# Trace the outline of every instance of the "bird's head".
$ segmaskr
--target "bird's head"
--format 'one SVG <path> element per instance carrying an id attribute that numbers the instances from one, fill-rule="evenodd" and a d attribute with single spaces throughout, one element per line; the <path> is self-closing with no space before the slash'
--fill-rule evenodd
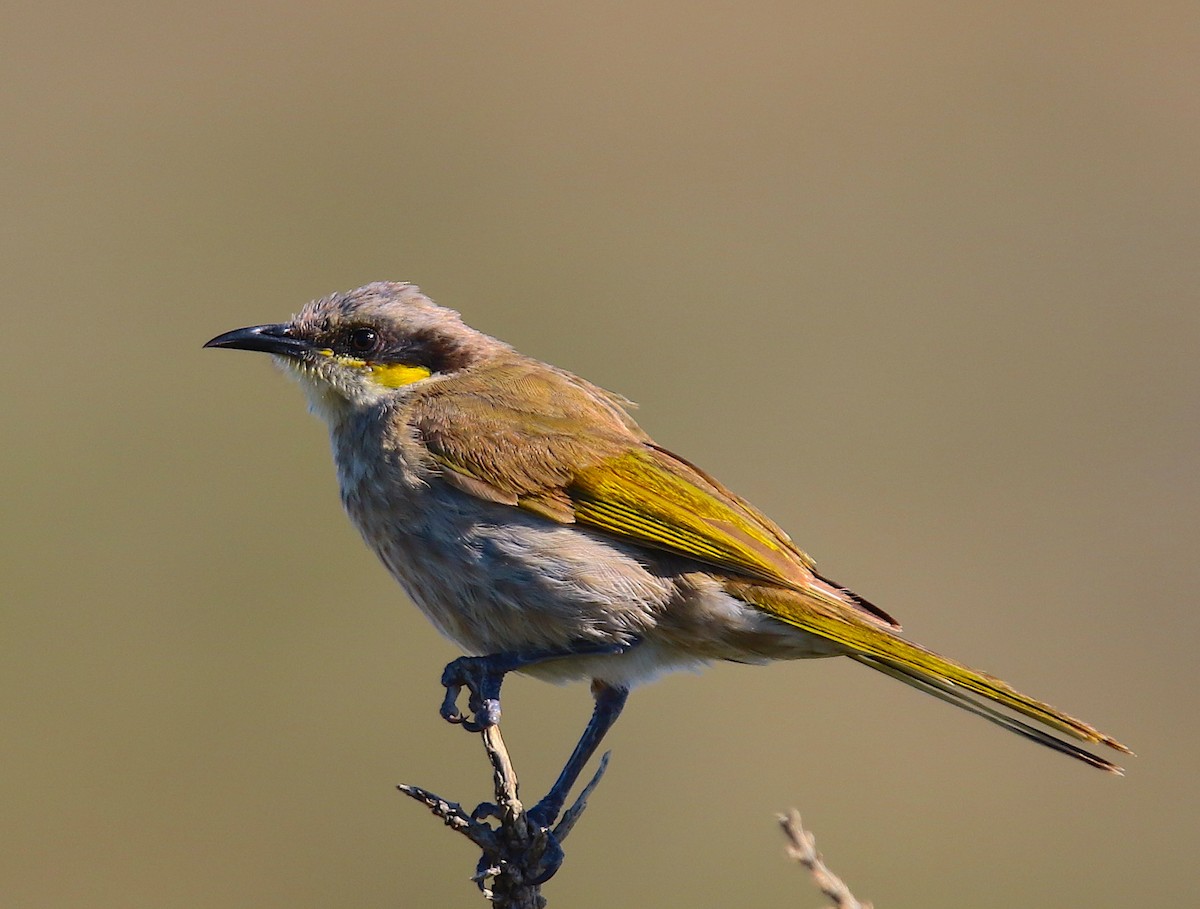
<path id="1" fill-rule="evenodd" d="M 456 312 L 436 305 L 413 284 L 379 282 L 342 294 L 336 294 L 311 302 L 288 322 L 240 328 L 215 337 L 204 346 L 269 352 L 288 371 L 298 376 L 315 411 L 332 424 L 354 412 L 372 407 L 423 382 L 453 374 L 511 349 L 505 344 L 465 325 Z"/>

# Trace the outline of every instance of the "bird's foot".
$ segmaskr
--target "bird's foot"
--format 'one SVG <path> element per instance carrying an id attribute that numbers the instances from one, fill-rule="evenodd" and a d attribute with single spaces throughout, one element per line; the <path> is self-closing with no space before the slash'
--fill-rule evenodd
<path id="1" fill-rule="evenodd" d="M 487 727 L 497 725 L 501 717 L 500 691 L 504 676 L 510 671 L 550 660 L 571 657 L 622 653 L 636 642 L 619 643 L 582 641 L 561 649 L 506 652 L 480 656 L 466 656 L 455 659 L 445 667 L 441 682 L 447 690 L 440 709 L 441 716 L 449 722 L 461 725 L 469 732 L 480 732 Z M 468 714 L 460 713 L 457 702 L 464 686 L 468 692 Z"/>
<path id="2" fill-rule="evenodd" d="M 558 838 L 550 831 L 530 826 L 525 834 L 517 834 L 504 828 L 497 830 L 497 845 L 491 850 L 485 849 L 477 866 L 474 878 L 482 891 L 489 892 L 485 882 L 506 871 L 511 876 L 515 869 L 523 883 L 537 887 L 545 883 L 555 875 L 563 863 L 565 854 Z"/>
<path id="3" fill-rule="evenodd" d="M 502 810 L 498 804 L 491 802 L 481 802 L 470 814 L 470 818 L 475 821 L 483 821 L 489 819 L 503 820 Z"/>
<path id="4" fill-rule="evenodd" d="M 447 689 L 440 711 L 441 716 L 449 722 L 462 725 L 468 732 L 479 732 L 488 727 L 498 724 L 501 716 L 500 691 L 504 675 L 513 667 L 493 656 L 477 657 L 459 657 L 446 666 L 440 683 Z M 459 695 L 464 687 L 468 690 L 468 716 L 460 712 L 457 703 Z"/>
<path id="5" fill-rule="evenodd" d="M 526 812 L 527 817 L 532 825 L 536 828 L 549 831 L 557 819 L 562 809 L 562 800 L 553 797 L 553 792 L 544 798 Z"/>
<path id="6" fill-rule="evenodd" d="M 544 845 L 541 855 L 537 857 L 535 866 L 532 870 L 532 885 L 542 885 L 555 875 L 560 868 L 565 858 L 565 854 L 557 836 L 548 829 L 541 829 L 537 831 L 544 839 Z"/>

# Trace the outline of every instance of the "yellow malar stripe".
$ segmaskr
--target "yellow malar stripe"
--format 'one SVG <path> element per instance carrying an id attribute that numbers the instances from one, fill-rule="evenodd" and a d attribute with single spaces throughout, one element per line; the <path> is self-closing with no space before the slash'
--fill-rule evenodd
<path id="1" fill-rule="evenodd" d="M 430 376 L 432 372 L 425 367 L 396 363 L 376 363 L 338 353 L 331 349 L 317 349 L 316 353 L 334 359 L 342 366 L 368 370 L 375 382 L 384 387 L 397 388 L 408 385 Z"/>
<path id="2" fill-rule="evenodd" d="M 422 366 L 416 366 L 394 363 L 371 363 L 367 365 L 375 382 L 385 387 L 392 388 L 399 388 L 421 380 L 430 376 L 432 371 Z"/>

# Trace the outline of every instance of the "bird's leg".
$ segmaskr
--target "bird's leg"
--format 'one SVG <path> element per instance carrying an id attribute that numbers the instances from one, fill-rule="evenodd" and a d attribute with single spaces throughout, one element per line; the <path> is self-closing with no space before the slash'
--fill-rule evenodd
<path id="1" fill-rule="evenodd" d="M 504 676 L 509 672 L 534 664 L 566 657 L 621 653 L 632 645 L 624 644 L 581 641 L 564 648 L 508 652 L 475 657 L 461 657 L 446 665 L 441 682 L 447 690 L 440 711 L 442 717 L 449 722 L 460 724 L 469 732 L 478 732 L 487 727 L 498 723 L 500 718 L 500 690 Z M 457 704 L 458 697 L 463 687 L 467 687 L 470 716 L 460 713 Z"/>
<path id="2" fill-rule="evenodd" d="M 594 680 L 591 685 L 595 704 L 593 714 L 573 752 L 549 792 L 532 808 L 527 812 L 530 821 L 539 827 L 548 828 L 558 816 L 571 790 L 587 762 L 620 714 L 626 702 L 629 692 L 628 688 L 618 687 Z"/>

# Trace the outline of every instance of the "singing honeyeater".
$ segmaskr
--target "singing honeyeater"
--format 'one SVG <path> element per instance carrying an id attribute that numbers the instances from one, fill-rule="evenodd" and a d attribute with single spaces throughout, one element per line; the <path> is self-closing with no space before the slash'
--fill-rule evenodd
<path id="1" fill-rule="evenodd" d="M 1129 750 L 1098 730 L 1005 684 L 901 638 L 899 626 L 885 611 L 819 574 L 812 560 L 771 520 L 704 471 L 655 443 L 633 420 L 626 400 L 467 326 L 456 312 L 436 305 L 412 283 L 376 283 L 311 302 L 288 322 L 239 329 L 214 338 L 206 345 L 268 352 L 299 379 L 314 410 L 329 426 L 343 504 L 362 536 L 433 624 L 468 655 L 445 667 L 443 716 L 475 730 L 498 720 L 500 679 L 514 668 L 550 680 L 590 679 L 596 704 L 592 719 L 556 784 L 530 814 L 543 826 L 553 821 L 584 764 L 617 716 L 631 687 L 668 671 L 723 660 L 748 662 L 842 655 L 1094 766 L 1119 772 L 1116 766 L 1065 739 Z M 465 685 L 473 717 L 459 715 L 455 699 Z"/>

